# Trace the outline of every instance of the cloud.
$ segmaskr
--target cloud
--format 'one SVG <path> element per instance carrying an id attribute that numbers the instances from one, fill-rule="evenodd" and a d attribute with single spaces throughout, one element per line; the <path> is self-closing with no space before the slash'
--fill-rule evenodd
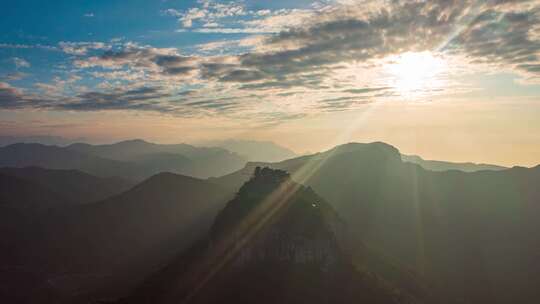
<path id="1" fill-rule="evenodd" d="M 277 33 L 288 27 L 300 25 L 303 19 L 313 14 L 314 10 L 310 9 L 283 9 L 271 10 L 267 9 L 253 10 L 247 10 L 243 3 L 231 1 L 226 3 L 210 1 L 198 1 L 199 6 L 190 8 L 186 10 L 168 9 L 164 11 L 164 14 L 178 18 L 181 27 L 177 32 L 193 31 L 191 32 L 206 33 L 237 34 L 241 33 L 248 34 L 252 34 L 256 33 L 260 34 Z"/>
<path id="2" fill-rule="evenodd" d="M 217 26 L 219 21 L 224 18 L 247 15 L 243 5 L 234 2 L 226 3 L 219 3 L 211 1 L 200 1 L 201 7 L 195 7 L 182 11 L 174 9 L 168 9 L 163 12 L 167 15 L 177 17 L 179 21 L 184 28 L 191 28 L 194 22 L 201 22 L 204 26 L 210 24 Z"/>
<path id="3" fill-rule="evenodd" d="M 28 61 L 22 58 L 18 57 L 17 57 L 12 58 L 12 59 L 17 69 L 18 68 L 29 68 L 31 65 Z"/>
<path id="4" fill-rule="evenodd" d="M 0 48 L 7 49 L 41 49 L 45 50 L 54 51 L 58 50 L 55 46 L 51 46 L 39 44 L 30 45 L 28 44 L 16 44 L 4 43 L 0 43 Z"/>
<path id="5" fill-rule="evenodd" d="M 194 62 L 194 57 L 183 56 L 178 53 L 177 49 L 171 48 L 157 48 L 146 46 L 141 46 L 129 43 L 118 50 L 109 50 L 100 55 L 77 60 L 73 63 L 78 67 L 82 68 L 95 67 L 102 67 L 112 69 L 118 69 L 126 67 L 145 69 L 170 75 L 180 75 L 189 73 L 193 69 L 190 65 Z"/>
<path id="6" fill-rule="evenodd" d="M 99 111 L 148 111 L 179 116 L 189 117 L 202 114 L 201 110 L 208 115 L 215 113 L 231 113 L 232 109 L 238 109 L 242 104 L 233 97 L 226 97 L 199 99 L 192 102 L 186 99 L 174 101 L 170 99 L 176 97 L 188 98 L 194 94 L 190 91 L 185 91 L 175 94 L 163 87 L 142 86 L 129 88 L 117 88 L 101 91 L 89 91 L 71 96 L 65 96 L 51 95 L 54 85 L 39 84 L 35 85 L 44 88 L 45 94 L 39 94 L 27 93 L 4 82 L 0 82 L 0 109 L 11 109 L 30 108 L 44 110 L 80 111 L 84 112 Z"/>
<path id="7" fill-rule="evenodd" d="M 90 12 L 89 13 L 85 13 L 83 16 L 83 17 L 90 18 L 95 17 L 94 13 Z"/>
<path id="8" fill-rule="evenodd" d="M 16 72 L 14 73 L 10 73 L 3 76 L 0 76 L 0 81 L 15 81 L 20 80 L 25 78 L 30 74 L 20 72 Z"/>
<path id="9" fill-rule="evenodd" d="M 60 42 L 59 47 L 64 53 L 72 55 L 86 55 L 89 50 L 106 50 L 111 49 L 111 46 L 105 43 L 101 42 Z"/>
<path id="10" fill-rule="evenodd" d="M 201 28 L 192 30 L 192 32 L 201 33 L 208 33 L 231 34 L 269 34 L 274 33 L 274 31 L 270 29 L 258 28 L 249 28 L 243 27 L 233 28 L 221 27 L 219 28 Z M 178 32 L 182 32 L 184 30 L 178 30 Z"/>
<path id="11" fill-rule="evenodd" d="M 350 1 L 343 5 L 323 6 L 302 10 L 278 10 L 250 11 L 240 4 L 232 2 L 226 4 L 199 0 L 199 6 L 183 11 L 169 9 L 164 13 L 179 19 L 183 31 L 214 33 L 273 33 L 268 35 L 248 35 L 241 39 L 216 41 L 196 46 L 196 52 L 189 55 L 175 48 L 161 48 L 133 43 L 61 42 L 58 47 L 72 56 L 74 66 L 101 81 L 97 87 L 68 96 L 53 97 L 52 87 L 60 87 L 60 83 L 41 84 L 46 94 L 40 98 L 10 87 L 3 88 L 4 100 L 23 102 L 29 106 L 84 111 L 107 110 L 144 110 L 181 115 L 211 114 L 244 115 L 262 119 L 294 119 L 312 111 L 340 111 L 355 108 L 363 104 L 398 95 L 396 88 L 382 76 L 381 70 L 397 55 L 409 52 L 425 52 L 460 59 L 467 68 L 478 67 L 517 72 L 529 79 L 538 79 L 540 74 L 540 33 L 539 6 L 537 1 L 502 1 L 443 0 L 425 1 L 383 0 Z M 287 103 L 288 115 L 273 114 L 287 102 L 291 92 L 303 92 L 294 105 Z M 429 94 L 441 94 L 436 89 L 430 88 Z"/>
<path id="12" fill-rule="evenodd" d="M 374 10 L 368 10 L 357 4 L 324 9 L 315 13 L 309 12 L 293 26 L 279 25 L 287 29 L 264 40 L 256 50 L 237 56 L 237 65 L 207 65 L 202 68 L 203 77 L 222 81 L 243 83 L 260 80 L 262 82 L 241 86 L 245 89 L 258 89 L 266 87 L 290 87 L 296 85 L 316 84 L 315 78 L 305 82 L 305 74 L 316 74 L 321 77 L 320 82 L 335 70 L 340 64 L 364 62 L 373 65 L 382 59 L 406 52 L 419 52 L 430 51 L 462 56 L 472 63 L 484 63 L 525 72 L 534 77 L 539 75 L 540 26 L 538 5 L 528 1 L 492 1 L 482 2 L 461 0 L 453 1 L 393 1 Z M 228 31 L 225 27 L 209 31 Z M 244 23 L 254 24 L 261 20 Z"/>
<path id="13" fill-rule="evenodd" d="M 241 103 L 234 101 L 234 98 L 216 98 L 214 99 L 208 99 L 192 102 L 186 103 L 185 105 L 195 108 L 209 110 L 216 110 L 222 113 L 240 107 Z"/>
<path id="14" fill-rule="evenodd" d="M 169 111 L 166 105 L 156 102 L 162 98 L 169 97 L 170 93 L 164 92 L 160 87 L 140 87 L 126 90 L 116 90 L 109 92 L 97 92 L 93 91 L 80 94 L 66 102 L 59 103 L 54 105 L 55 108 L 60 109 L 83 111 L 118 110 L 139 110 L 165 112 Z"/>
<path id="15" fill-rule="evenodd" d="M 173 111 L 166 104 L 159 102 L 164 98 L 171 96 L 169 92 L 159 87 L 141 87 L 122 89 L 115 89 L 107 91 L 91 91 L 85 92 L 72 96 L 61 96 L 49 95 L 49 91 L 53 89 L 45 84 L 36 84 L 45 88 L 45 94 L 38 94 L 26 93 L 19 89 L 11 86 L 9 84 L 0 82 L 0 108 L 5 109 L 28 108 L 51 110 L 99 111 L 104 110 L 139 110 L 163 112 Z"/>
<path id="16" fill-rule="evenodd" d="M 4 82 L 0 82 L 0 108 L 9 109 L 18 108 L 23 106 L 22 102 L 22 92 L 15 88 Z"/>
<path id="17" fill-rule="evenodd" d="M 540 38 L 539 34 L 540 28 L 540 5 L 524 10 L 514 10 L 508 11 L 492 9 L 486 9 L 473 19 L 468 27 L 449 42 L 448 49 L 458 52 L 462 52 L 477 62 L 513 67 L 522 72 L 540 78 Z"/>
<path id="18" fill-rule="evenodd" d="M 257 13 L 257 17 L 250 20 L 243 20 L 239 22 L 246 28 L 256 29 L 258 31 L 264 33 L 278 33 L 289 28 L 302 26 L 306 19 L 311 18 L 315 15 L 315 11 L 311 9 L 282 9 L 273 11 L 267 10 L 257 12 L 264 12 L 263 14 Z"/>
<path id="19" fill-rule="evenodd" d="M 357 94 L 364 94 L 374 92 L 389 90 L 391 88 L 389 87 L 376 87 L 374 88 L 359 88 L 343 90 L 342 92 L 344 93 Z"/>

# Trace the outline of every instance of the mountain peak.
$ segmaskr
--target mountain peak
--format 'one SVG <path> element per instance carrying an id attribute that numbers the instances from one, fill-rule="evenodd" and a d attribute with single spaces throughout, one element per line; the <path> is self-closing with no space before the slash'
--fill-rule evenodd
<path id="1" fill-rule="evenodd" d="M 354 157 L 359 161 L 378 162 L 389 162 L 393 164 L 401 163 L 401 155 L 398 149 L 393 146 L 383 142 L 363 143 L 357 143 L 354 142 L 340 145 L 321 154 L 325 157 L 336 156 L 343 154 L 348 154 L 355 153 Z"/>
<path id="2" fill-rule="evenodd" d="M 268 168 L 257 167 L 254 171 L 253 177 L 243 185 L 235 198 L 229 202 L 223 211 L 218 215 L 212 228 L 212 240 L 243 243 L 244 245 L 239 255 L 240 263 L 251 262 L 255 260 L 274 263 L 286 262 L 290 263 L 305 262 L 304 258 L 309 257 L 314 259 L 310 262 L 319 263 L 321 267 L 344 260 L 341 252 L 336 241 L 340 232 L 335 229 L 340 226 L 341 222 L 330 206 L 311 189 L 294 182 L 286 171 Z M 278 248 L 298 248 L 293 252 L 283 252 Z M 246 234 L 252 236 L 245 239 Z"/>
<path id="3" fill-rule="evenodd" d="M 331 151 L 343 153 L 341 152 L 347 152 L 362 151 L 368 149 L 378 149 L 381 151 L 385 151 L 390 153 L 394 153 L 399 155 L 399 150 L 393 146 L 389 144 L 383 142 L 377 141 L 378 142 L 364 143 L 352 142 L 344 144 L 339 145 L 330 150 Z"/>
<path id="4" fill-rule="evenodd" d="M 170 189 L 174 189 L 180 185 L 196 184 L 201 183 L 207 183 L 203 180 L 192 177 L 173 173 L 167 172 L 161 172 L 150 177 L 135 187 L 138 188 L 147 188 Z"/>
<path id="5" fill-rule="evenodd" d="M 142 146 L 155 145 L 154 143 L 148 142 L 142 139 L 129 139 L 131 140 L 127 140 L 121 141 L 113 144 L 111 145 L 118 146 L 132 146 L 137 147 Z"/>

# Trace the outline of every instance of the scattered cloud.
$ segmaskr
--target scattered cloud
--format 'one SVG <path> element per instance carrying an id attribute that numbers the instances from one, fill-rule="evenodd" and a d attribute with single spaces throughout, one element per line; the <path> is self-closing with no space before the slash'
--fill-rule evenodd
<path id="1" fill-rule="evenodd" d="M 9 73 L 2 76 L 0 76 L 0 81 L 17 81 L 25 78 L 29 76 L 29 74 L 20 72 L 17 72 L 13 73 Z"/>
<path id="2" fill-rule="evenodd" d="M 16 44 L 4 43 L 0 43 L 0 49 L 40 49 L 54 51 L 58 50 L 59 49 L 54 46 L 52 46 L 40 44 L 32 44 L 34 45 L 28 44 Z"/>
<path id="3" fill-rule="evenodd" d="M 12 59 L 17 69 L 18 68 L 29 68 L 31 65 L 28 61 L 22 58 L 18 57 L 17 57 L 12 58 Z"/>
<path id="4" fill-rule="evenodd" d="M 23 93 L 21 90 L 13 87 L 9 84 L 4 82 L 0 82 L 0 108 L 7 109 L 11 109 L 23 107 L 25 106 L 24 102 Z"/>
<path id="5" fill-rule="evenodd" d="M 398 55 L 406 53 L 430 53 L 460 62 L 464 67 L 459 74 L 478 67 L 518 73 L 523 78 L 534 82 L 540 79 L 540 7 L 536 1 L 514 1 L 492 0 L 485 1 L 459 0 L 410 1 L 400 0 L 341 1 L 337 4 L 315 6 L 305 9 L 249 10 L 242 3 L 201 0 L 196 7 L 183 10 L 167 9 L 162 13 L 179 19 L 179 31 L 204 33 L 243 34 L 232 40 L 223 37 L 194 46 L 192 53 L 175 48 L 162 48 L 119 40 L 112 42 L 60 42 L 56 48 L 71 56 L 73 70 L 94 77 L 98 85 L 78 91 L 72 82 L 58 79 L 35 85 L 45 95 L 40 97 L 3 83 L 1 89 L 2 107 L 26 106 L 82 111 L 113 110 L 136 110 L 155 111 L 174 115 L 223 114 L 286 120 L 327 111 L 343 111 L 399 95 L 395 83 L 388 81 L 384 67 L 393 64 Z M 0 44 L 0 48 L 32 48 L 41 46 Z M 445 90 L 433 87 L 425 94 L 443 94 Z M 458 71 L 453 63 L 447 74 Z M 287 115 L 281 115 L 283 106 L 288 110 Z M 301 99 L 294 92 L 303 92 Z M 296 103 L 291 102 L 289 97 L 295 97 Z M 17 67 L 26 65 L 21 61 Z"/>
<path id="6" fill-rule="evenodd" d="M 249 10 L 240 2 L 230 2 L 224 3 L 212 1 L 199 1 L 199 6 L 190 8 L 186 10 L 168 9 L 164 11 L 164 14 L 178 18 L 181 28 L 176 31 L 181 32 L 190 31 L 200 33 L 243 34 L 262 34 L 277 33 L 289 27 L 300 25 L 304 19 L 313 15 L 314 9 L 283 9 L 271 10 L 267 9 L 253 10 Z"/>
<path id="7" fill-rule="evenodd" d="M 242 16 L 247 14 L 242 4 L 233 2 L 227 3 L 221 3 L 210 1 L 199 1 L 201 7 L 194 7 L 184 11 L 173 9 L 168 9 L 163 12 L 166 14 L 172 16 L 177 17 L 183 28 L 192 28 L 195 22 L 200 22 L 202 26 L 211 27 L 217 27 L 222 19 L 238 16 Z"/>
<path id="8" fill-rule="evenodd" d="M 102 42 L 63 42 L 65 41 L 59 43 L 59 48 L 65 53 L 71 55 L 86 55 L 89 50 L 106 50 L 111 49 L 112 46 Z"/>

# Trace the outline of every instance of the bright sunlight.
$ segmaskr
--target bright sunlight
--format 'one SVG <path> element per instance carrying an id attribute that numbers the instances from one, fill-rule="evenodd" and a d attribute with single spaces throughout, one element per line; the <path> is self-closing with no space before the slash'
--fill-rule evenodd
<path id="1" fill-rule="evenodd" d="M 436 56 L 430 52 L 409 52 L 392 57 L 385 68 L 390 77 L 389 84 L 395 88 L 399 94 L 405 97 L 417 97 L 429 91 L 441 86 L 442 79 L 440 77 L 448 68 L 446 61 L 443 58 Z"/>

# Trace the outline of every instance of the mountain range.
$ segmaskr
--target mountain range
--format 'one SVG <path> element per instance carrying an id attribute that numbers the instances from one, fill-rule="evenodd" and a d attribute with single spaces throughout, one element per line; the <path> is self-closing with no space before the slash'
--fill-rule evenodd
<path id="1" fill-rule="evenodd" d="M 296 153 L 289 149 L 269 141 L 242 140 L 234 139 L 229 139 L 227 140 L 220 140 L 203 142 L 203 145 L 210 146 L 220 147 L 240 155 L 247 159 L 249 161 L 258 161 L 275 162 L 297 157 Z"/>
<path id="2" fill-rule="evenodd" d="M 65 147 L 53 146 L 38 144 L 15 144 L 0 148 L 0 167 L 18 167 L 37 166 L 50 169 L 76 169 L 100 177 L 119 177 L 133 181 L 140 181 L 155 174 L 165 171 L 188 175 L 203 178 L 221 175 L 232 172 L 242 167 L 246 162 L 242 157 L 221 148 L 204 148 L 192 146 L 186 144 L 170 145 L 161 145 L 150 143 L 140 140 L 131 140 L 108 145 L 73 144 Z"/>
<path id="3" fill-rule="evenodd" d="M 398 150 L 383 143 L 367 144 L 350 144 L 339 146 L 326 152 L 271 164 L 263 165 L 290 172 L 294 180 L 312 188 L 330 203 L 349 226 L 358 240 L 393 260 L 401 267 L 412 270 L 432 283 L 434 289 L 450 298 L 479 303 L 505 303 L 517 299 L 524 303 L 530 303 L 536 296 L 536 289 L 530 282 L 538 282 L 539 268 L 533 267 L 538 245 L 537 229 L 540 222 L 538 204 L 540 196 L 536 186 L 540 181 L 540 168 L 515 168 L 496 171 L 461 172 L 456 170 L 437 172 L 424 169 L 418 165 L 402 161 Z M 238 189 L 249 177 L 249 172 L 258 164 L 250 164 L 245 168 L 235 173 L 213 180 L 219 184 Z M 505 290 L 503 295 L 497 290 Z"/>
<path id="4" fill-rule="evenodd" d="M 36 135 L 34 136 L 0 136 L 0 147 L 18 143 L 38 143 L 48 145 L 66 146 L 73 143 L 83 140 L 84 139 L 71 139 L 59 136 L 41 135 Z"/>
<path id="5" fill-rule="evenodd" d="M 141 285 L 124 303 L 288 303 L 419 303 L 412 295 L 403 290 L 399 293 L 392 287 L 382 284 L 375 276 L 356 268 L 348 251 L 346 225 L 326 202 L 312 190 L 292 181 L 288 172 L 258 167 L 249 181 L 244 184 L 236 195 L 217 216 L 211 229 L 204 241 L 178 257 L 175 261 Z"/>
<path id="6" fill-rule="evenodd" d="M 426 160 L 419 156 L 413 155 L 403 155 L 403 153 L 401 157 L 404 162 L 408 162 L 417 164 L 421 166 L 422 168 L 433 171 L 441 171 L 456 170 L 466 172 L 473 172 L 485 170 L 496 171 L 500 170 L 509 169 L 502 166 L 487 164 L 478 164 L 469 162 L 463 163 L 447 162 L 443 161 L 431 160 Z"/>
<path id="7" fill-rule="evenodd" d="M 2 189 L 0 221 L 4 227 L 0 232 L 2 270 L 0 278 L 2 288 L 0 295 L 11 294 L 7 298 L 13 303 L 55 303 L 74 300 L 85 301 L 94 296 L 107 296 L 109 292 L 116 294 L 124 292 L 165 263 L 173 256 L 196 240 L 208 230 L 214 217 L 233 194 L 215 185 L 195 178 L 166 173 L 162 173 L 152 177 L 129 190 L 97 202 L 75 205 L 36 183 L 13 176 L 2 175 L 2 186 L 12 190 Z M 77 176 L 78 172 L 67 172 L 64 176 L 70 175 Z M 19 281 L 12 282 L 11 277 L 20 277 Z"/>
<path id="8" fill-rule="evenodd" d="M 185 145 L 158 145 L 136 140 L 110 145 L 76 145 L 61 147 L 32 144 L 15 144 L 0 149 L 0 262 L 0 300 L 7 303 L 83 303 L 105 301 L 116 303 L 165 303 L 182 301 L 188 298 L 196 303 L 235 302 L 278 302 L 463 303 L 536 303 L 540 269 L 536 262 L 540 245 L 540 191 L 540 168 L 502 168 L 482 165 L 443 163 L 405 158 L 395 147 L 379 142 L 366 144 L 350 143 L 323 152 L 275 162 L 238 162 L 236 172 L 231 164 L 197 171 L 206 177 L 212 172 L 225 172 L 222 176 L 204 179 L 171 173 L 152 173 L 171 169 L 187 160 L 196 164 L 227 161 L 238 156 L 221 148 L 202 148 Z M 153 163 L 154 171 L 147 169 L 145 162 Z"/>

